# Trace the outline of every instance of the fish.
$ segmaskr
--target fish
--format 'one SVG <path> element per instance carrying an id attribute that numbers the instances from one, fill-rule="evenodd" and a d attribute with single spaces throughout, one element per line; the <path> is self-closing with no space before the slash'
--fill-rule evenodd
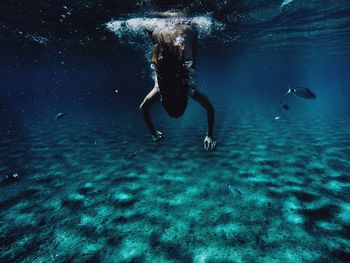
<path id="1" fill-rule="evenodd" d="M 288 91 L 284 94 L 286 95 L 291 93 L 297 97 L 304 99 L 315 99 L 316 97 L 315 93 L 313 92 L 309 89 L 305 87 L 297 87 L 293 89 L 289 88 L 288 87 Z"/>
<path id="2" fill-rule="evenodd" d="M 236 187 L 232 185 L 228 184 L 226 184 L 230 192 L 234 194 L 242 195 L 241 191 Z"/>
<path id="3" fill-rule="evenodd" d="M 289 110 L 290 108 L 288 104 L 284 103 L 283 102 L 280 106 L 282 110 Z"/>
<path id="4" fill-rule="evenodd" d="M 277 116 L 273 119 L 278 120 L 282 119 L 281 118 L 280 116 Z"/>
<path id="5" fill-rule="evenodd" d="M 294 1 L 292 0 L 284 0 L 281 5 L 281 8 L 283 8 L 283 7 L 288 5 Z"/>
<path id="6" fill-rule="evenodd" d="M 129 159 L 132 159 L 139 153 L 136 151 L 134 152 L 129 155 Z"/>
<path id="7" fill-rule="evenodd" d="M 58 113 L 55 117 L 56 121 L 57 120 L 64 118 L 66 114 L 64 113 Z"/>

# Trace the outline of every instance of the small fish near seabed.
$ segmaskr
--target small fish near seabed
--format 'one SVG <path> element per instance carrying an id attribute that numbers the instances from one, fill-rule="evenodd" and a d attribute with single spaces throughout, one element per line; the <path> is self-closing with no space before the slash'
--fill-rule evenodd
<path id="1" fill-rule="evenodd" d="M 289 105 L 285 103 L 282 103 L 280 106 L 282 111 L 285 111 L 290 109 Z"/>
<path id="2" fill-rule="evenodd" d="M 289 88 L 288 89 L 288 90 L 285 94 L 285 95 L 293 93 L 292 94 L 295 96 L 304 99 L 315 99 L 316 97 L 315 93 L 309 89 L 305 87 L 297 87 L 293 89 Z"/>
<path id="3" fill-rule="evenodd" d="M 132 153 L 128 156 L 128 159 L 134 159 L 132 158 L 136 157 L 136 155 L 140 152 L 136 151 Z"/>
<path id="4" fill-rule="evenodd" d="M 281 5 L 280 7 L 282 8 L 292 3 L 294 0 L 284 0 Z"/>
<path id="5" fill-rule="evenodd" d="M 63 118 L 67 115 L 64 113 L 60 113 L 62 112 L 58 113 L 55 117 L 55 120 L 58 120 Z"/>
<path id="6" fill-rule="evenodd" d="M 241 191 L 236 187 L 230 184 L 226 184 L 226 187 L 227 185 L 229 191 L 234 194 L 237 195 L 242 195 Z"/>

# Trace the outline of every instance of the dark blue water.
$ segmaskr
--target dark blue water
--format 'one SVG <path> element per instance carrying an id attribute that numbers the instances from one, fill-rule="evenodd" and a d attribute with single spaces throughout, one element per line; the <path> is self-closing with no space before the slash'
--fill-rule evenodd
<path id="1" fill-rule="evenodd" d="M 21 177 L 11 184 L 3 183 L 0 190 L 0 262 L 328 262 L 350 262 L 350 195 L 350 108 L 349 104 L 350 62 L 350 5 L 349 1 L 171 1 L 49 1 L 7 1 L 0 2 L 0 178 L 16 173 Z M 207 95 L 215 108 L 214 136 L 218 148 L 213 152 L 205 152 L 202 146 L 206 131 L 206 112 L 191 99 L 184 116 L 179 119 L 170 118 L 159 103 L 150 110 L 156 127 L 166 135 L 165 140 L 155 143 L 148 132 L 138 108 L 144 97 L 153 86 L 149 58 L 150 42 L 146 35 L 132 28 L 109 30 L 108 23 L 149 19 L 153 17 L 153 11 L 188 8 L 189 13 L 212 23 L 211 30 L 204 28 L 199 40 L 197 69 L 198 88 Z M 290 87 L 307 86 L 317 95 L 316 100 L 303 100 L 291 95 L 284 95 Z M 287 103 L 291 109 L 281 112 L 280 103 Z M 55 115 L 65 113 L 64 119 L 56 120 Z"/>

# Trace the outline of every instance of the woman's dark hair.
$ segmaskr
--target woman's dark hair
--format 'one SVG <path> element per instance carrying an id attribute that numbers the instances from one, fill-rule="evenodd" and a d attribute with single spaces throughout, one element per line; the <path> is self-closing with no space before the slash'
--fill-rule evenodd
<path id="1" fill-rule="evenodd" d="M 153 49 L 152 62 L 155 66 L 158 77 L 167 81 L 184 80 L 187 78 L 187 73 L 184 67 L 184 50 L 182 46 L 175 45 L 172 43 L 167 43 L 161 35 L 157 40 L 157 43 Z"/>
<path id="2" fill-rule="evenodd" d="M 160 36 L 155 47 L 154 46 L 152 57 L 152 63 L 155 65 L 160 93 L 162 97 L 162 104 L 170 116 L 175 117 L 180 117 L 186 109 L 187 103 L 188 87 L 187 82 L 188 76 L 188 72 L 184 66 L 184 51 L 182 46 L 177 46 L 171 43 L 166 42 L 162 36 Z"/>

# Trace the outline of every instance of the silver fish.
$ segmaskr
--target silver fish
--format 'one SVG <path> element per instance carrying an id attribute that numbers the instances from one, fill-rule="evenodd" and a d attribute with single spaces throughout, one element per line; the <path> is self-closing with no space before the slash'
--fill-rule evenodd
<path id="1" fill-rule="evenodd" d="M 288 87 L 288 91 L 284 95 L 291 94 L 291 93 L 297 97 L 305 99 L 315 99 L 316 97 L 315 93 L 313 92 L 309 89 L 305 87 L 297 87 L 293 89 L 289 88 Z"/>
<path id="2" fill-rule="evenodd" d="M 56 121 L 57 120 L 64 118 L 66 114 L 64 113 L 58 113 L 55 117 Z"/>
<path id="3" fill-rule="evenodd" d="M 234 194 L 242 195 L 241 191 L 236 187 L 232 185 L 228 184 L 226 184 L 230 192 Z"/>
<path id="4" fill-rule="evenodd" d="M 136 155 L 140 152 L 136 151 L 132 153 L 131 153 L 128 158 L 130 159 L 134 159 L 132 158 L 136 157 Z"/>

